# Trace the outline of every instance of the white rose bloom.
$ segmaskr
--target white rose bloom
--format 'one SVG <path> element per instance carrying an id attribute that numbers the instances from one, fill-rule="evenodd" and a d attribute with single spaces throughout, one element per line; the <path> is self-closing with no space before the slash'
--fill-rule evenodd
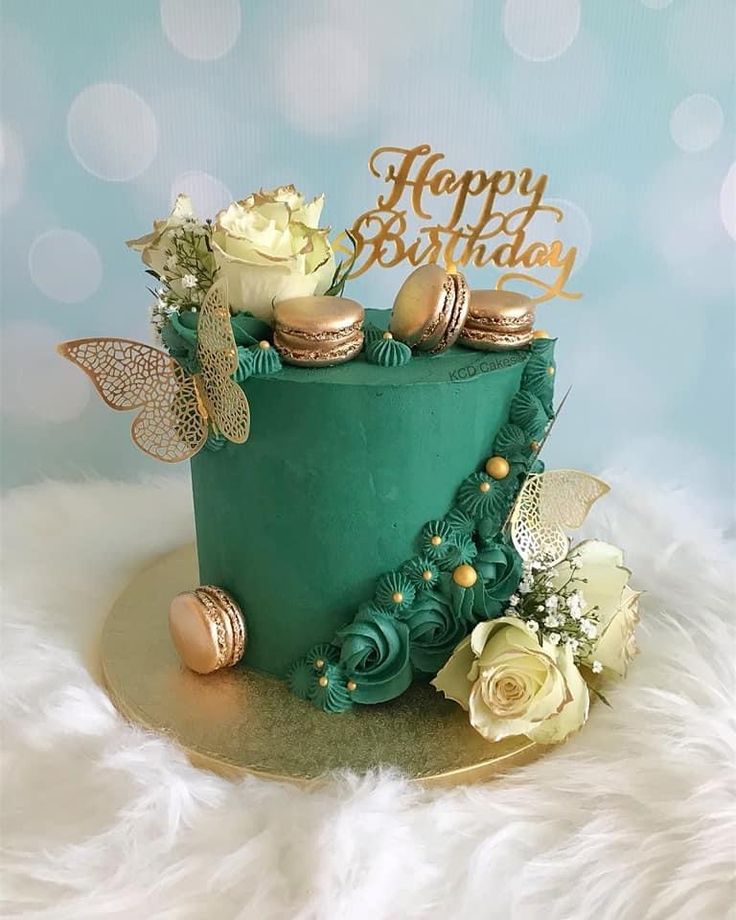
<path id="1" fill-rule="evenodd" d="M 584 663 L 590 665 L 595 661 L 599 662 L 604 676 L 624 677 L 631 661 L 638 651 L 635 636 L 635 629 L 639 622 L 638 605 L 640 593 L 632 590 L 628 585 L 631 572 L 623 566 L 623 552 L 617 547 L 602 541 L 590 540 L 581 544 L 574 552 L 580 563 L 578 570 L 579 577 L 587 579 L 583 601 L 586 610 L 597 608 L 598 627 L 591 630 L 591 638 L 598 637 L 589 657 Z M 563 562 L 556 567 L 556 579 L 561 585 L 569 576 L 569 563 Z"/>
<path id="2" fill-rule="evenodd" d="M 540 743 L 559 742 L 581 727 L 587 719 L 589 706 L 588 688 L 574 663 L 571 650 L 563 645 L 556 648 L 545 641 L 541 646 L 537 637 L 527 624 L 516 618 L 500 618 L 478 624 L 470 636 L 460 643 L 447 663 L 432 681 L 434 686 L 469 711 L 471 725 L 489 741 L 498 741 L 508 736 L 524 735 Z"/>
<path id="3" fill-rule="evenodd" d="M 186 195 L 180 193 L 177 197 L 171 213 L 168 218 L 154 221 L 152 232 L 136 239 L 127 240 L 126 245 L 141 254 L 141 258 L 145 265 L 161 275 L 168 262 L 172 261 L 166 254 L 166 250 L 171 248 L 171 241 L 173 234 L 184 226 L 196 220 L 190 198 Z"/>
<path id="4" fill-rule="evenodd" d="M 217 214 L 213 230 L 213 247 L 220 274 L 227 278 L 231 309 L 235 312 L 247 311 L 270 323 L 274 303 L 292 297 L 324 294 L 331 284 L 335 269 L 334 255 L 328 239 L 328 229 L 319 229 L 318 225 L 324 202 L 324 195 L 307 203 L 292 185 L 269 191 L 262 191 L 232 205 Z"/>

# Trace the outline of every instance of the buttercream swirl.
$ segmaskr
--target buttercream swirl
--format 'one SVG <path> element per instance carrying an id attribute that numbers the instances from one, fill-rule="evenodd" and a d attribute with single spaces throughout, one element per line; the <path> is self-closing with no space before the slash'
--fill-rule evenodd
<path id="1" fill-rule="evenodd" d="M 513 547 L 507 543 L 499 541 L 489 544 L 480 551 L 474 562 L 474 566 L 483 580 L 488 609 L 491 616 L 496 616 L 501 614 L 509 598 L 515 591 L 519 584 L 522 574 L 522 560 Z"/>
<path id="2" fill-rule="evenodd" d="M 478 552 L 477 546 L 471 537 L 467 534 L 457 533 L 453 540 L 453 544 L 449 551 L 447 556 L 443 561 L 443 568 L 448 569 L 452 569 L 462 564 L 471 564 Z"/>
<path id="3" fill-rule="evenodd" d="M 349 679 L 356 684 L 351 696 L 357 703 L 379 703 L 392 699 L 404 692 L 412 681 L 412 671 L 409 656 L 409 633 L 407 625 L 388 614 L 362 610 L 351 623 L 338 632 L 341 649 L 340 661 Z"/>
<path id="4" fill-rule="evenodd" d="M 410 361 L 412 356 L 411 349 L 404 343 L 392 338 L 385 338 L 381 337 L 373 341 L 367 343 L 365 347 L 365 354 L 367 362 L 386 368 L 405 366 Z"/>
<path id="5" fill-rule="evenodd" d="M 539 441 L 544 435 L 549 419 L 540 399 L 532 393 L 522 389 L 513 397 L 510 408 L 510 421 L 519 426 L 531 441 Z"/>
<path id="6" fill-rule="evenodd" d="M 270 346 L 267 340 L 261 340 L 258 344 L 249 346 L 247 350 L 252 356 L 251 361 L 251 370 L 250 372 L 252 376 L 268 376 L 282 371 L 282 363 L 280 357 L 276 348 Z"/>
<path id="7" fill-rule="evenodd" d="M 443 666 L 458 643 L 466 633 L 466 627 L 463 621 L 456 618 L 451 604 L 447 598 L 435 592 L 429 592 L 419 597 L 403 617 L 409 629 L 411 662 L 416 670 L 429 674 L 434 674 Z"/>
<path id="8" fill-rule="evenodd" d="M 416 591 L 413 583 L 404 573 L 397 571 L 386 573 L 380 577 L 377 584 L 375 594 L 375 602 L 381 606 L 392 611 L 402 610 L 411 605 L 414 599 Z"/>

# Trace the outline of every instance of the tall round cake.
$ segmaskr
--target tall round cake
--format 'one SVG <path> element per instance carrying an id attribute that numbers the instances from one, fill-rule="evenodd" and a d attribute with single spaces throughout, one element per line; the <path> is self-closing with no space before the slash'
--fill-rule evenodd
<path id="1" fill-rule="evenodd" d="M 311 369 L 286 367 L 274 376 L 248 378 L 245 387 L 251 410 L 252 430 L 247 446 L 200 451 L 191 462 L 201 583 L 223 586 L 240 605 L 249 628 L 244 664 L 283 677 L 292 662 L 314 645 L 329 642 L 339 629 L 354 619 L 360 605 L 372 597 L 376 580 L 414 554 L 417 536 L 426 522 L 443 517 L 452 506 L 458 486 L 492 454 L 495 436 L 508 418 L 512 400 L 519 391 L 530 351 L 482 354 L 455 346 L 434 357 L 418 355 L 405 367 L 381 367 L 367 363 L 363 355 L 345 365 Z M 384 328 L 388 313 L 368 310 L 368 319 Z"/>

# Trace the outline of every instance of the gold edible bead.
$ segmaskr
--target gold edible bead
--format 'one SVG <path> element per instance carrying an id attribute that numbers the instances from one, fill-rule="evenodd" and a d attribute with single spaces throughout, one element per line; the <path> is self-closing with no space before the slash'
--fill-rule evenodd
<path id="1" fill-rule="evenodd" d="M 319 685 L 324 688 L 328 686 L 329 681 L 327 677 L 325 676 L 321 676 L 318 681 Z"/>
<path id="2" fill-rule="evenodd" d="M 357 685 L 353 680 L 349 680 L 346 685 L 349 692 L 353 692 L 357 689 Z"/>
<path id="3" fill-rule="evenodd" d="M 498 456 L 493 456 L 486 461 L 485 468 L 487 473 L 494 479 L 499 480 L 506 478 L 511 470 L 508 462 L 505 458 Z"/>
<path id="4" fill-rule="evenodd" d="M 433 546 L 439 546 L 442 542 L 442 537 L 436 534 L 432 536 L 430 541 Z"/>
<path id="5" fill-rule="evenodd" d="M 529 446 L 530 446 L 531 451 L 535 453 L 538 452 L 541 446 L 539 442 L 535 441 L 531 441 Z"/>
<path id="6" fill-rule="evenodd" d="M 323 659 L 317 659 L 314 663 L 314 667 L 318 670 L 320 670 L 324 668 L 325 662 Z"/>
<path id="7" fill-rule="evenodd" d="M 551 376 L 555 375 L 555 368 L 552 366 L 548 366 L 546 370 L 547 374 Z"/>
<path id="8" fill-rule="evenodd" d="M 266 340 L 262 340 L 258 342 L 258 347 L 261 349 L 265 350 L 271 348 L 270 343 Z"/>
<path id="9" fill-rule="evenodd" d="M 452 576 L 455 583 L 462 587 L 468 588 L 473 586 L 476 582 L 478 576 L 476 570 L 471 566 L 467 564 L 463 564 L 454 569 Z"/>
<path id="10" fill-rule="evenodd" d="M 431 570 L 427 569 L 425 569 L 422 573 L 422 578 L 426 581 L 431 581 L 433 577 L 433 574 Z"/>
<path id="11" fill-rule="evenodd" d="M 551 338 L 549 334 L 546 330 L 542 329 L 538 329 L 533 331 L 532 337 L 535 339 L 546 339 Z"/>
<path id="12" fill-rule="evenodd" d="M 393 338 L 393 334 L 389 331 L 387 331 L 383 333 L 383 339 L 388 340 L 392 340 Z"/>
<path id="13" fill-rule="evenodd" d="M 396 590 L 392 595 L 392 602 L 396 604 L 402 603 L 404 599 L 404 594 Z"/>
<path id="14" fill-rule="evenodd" d="M 479 491 L 483 493 L 486 493 L 490 491 L 491 485 L 491 484 L 485 481 L 482 481 L 479 485 Z"/>

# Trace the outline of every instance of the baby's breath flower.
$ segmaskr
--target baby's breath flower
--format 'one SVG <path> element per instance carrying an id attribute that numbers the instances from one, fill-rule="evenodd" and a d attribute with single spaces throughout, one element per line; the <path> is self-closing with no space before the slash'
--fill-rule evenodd
<path id="1" fill-rule="evenodd" d="M 538 623 L 534 620 L 529 620 L 525 622 L 527 626 L 532 632 L 536 633 L 539 631 L 539 627 Z"/>
<path id="2" fill-rule="evenodd" d="M 561 638 L 560 633 L 552 632 L 547 637 L 548 641 L 554 646 L 559 645 Z"/>
<path id="3" fill-rule="evenodd" d="M 191 289 L 198 286 L 198 281 L 196 276 L 187 272 L 181 279 L 182 286 L 187 289 Z"/>
<path id="4" fill-rule="evenodd" d="M 561 618 L 556 614 L 548 614 L 543 621 L 543 625 L 549 628 L 558 628 L 561 624 Z"/>
<path id="5" fill-rule="evenodd" d="M 590 639 L 595 638 L 598 632 L 597 627 L 594 623 L 587 619 L 583 618 L 579 622 L 580 629 L 584 636 Z"/>
<path id="6" fill-rule="evenodd" d="M 591 669 L 593 673 L 598 674 L 602 672 L 603 666 L 600 661 L 594 660 L 591 665 Z"/>
<path id="7" fill-rule="evenodd" d="M 508 603 L 512 606 L 517 606 L 519 603 L 520 599 L 518 595 L 517 594 L 513 594 L 509 599 Z"/>

